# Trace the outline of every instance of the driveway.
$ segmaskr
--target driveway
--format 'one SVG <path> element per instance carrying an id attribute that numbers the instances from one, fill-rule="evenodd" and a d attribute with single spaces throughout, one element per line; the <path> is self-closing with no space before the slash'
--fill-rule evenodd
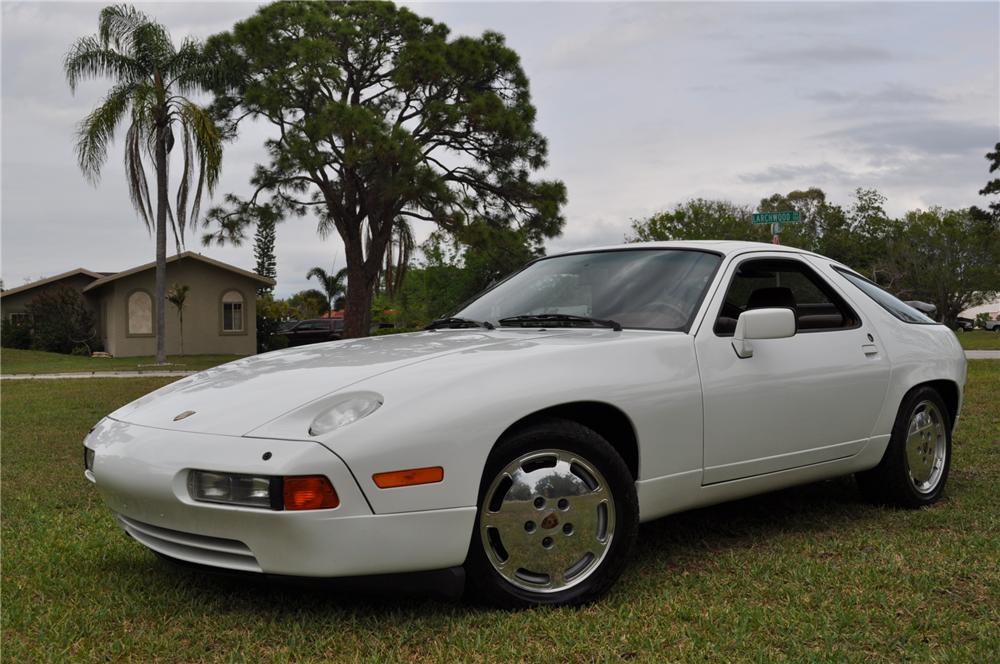
<path id="1" fill-rule="evenodd" d="M 967 359 L 1000 359 L 1000 350 L 967 350 L 965 353 Z"/>
<path id="2" fill-rule="evenodd" d="M 181 377 L 192 375 L 196 371 L 157 371 L 108 371 L 86 372 L 45 373 L 33 374 L 5 374 L 0 377 L 3 380 L 61 379 L 94 378 L 125 378 L 148 377 Z"/>

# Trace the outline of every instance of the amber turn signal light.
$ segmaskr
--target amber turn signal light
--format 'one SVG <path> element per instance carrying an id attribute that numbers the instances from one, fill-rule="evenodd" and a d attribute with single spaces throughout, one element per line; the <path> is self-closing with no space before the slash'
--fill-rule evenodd
<path id="1" fill-rule="evenodd" d="M 382 489 L 433 483 L 442 481 L 444 472 L 442 466 L 395 471 L 373 474 L 373 482 Z"/>
<path id="2" fill-rule="evenodd" d="M 302 476 L 284 477 L 283 482 L 283 503 L 284 509 L 290 511 L 301 510 L 330 509 L 338 507 L 340 503 L 338 495 L 327 477 L 320 475 L 314 476 Z"/>

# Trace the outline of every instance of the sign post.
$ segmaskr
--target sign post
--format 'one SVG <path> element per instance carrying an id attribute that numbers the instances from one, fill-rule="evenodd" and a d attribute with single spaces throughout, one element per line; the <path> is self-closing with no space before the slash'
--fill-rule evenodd
<path id="1" fill-rule="evenodd" d="M 770 224 L 772 232 L 772 242 L 777 245 L 780 244 L 780 235 L 784 224 L 791 223 L 797 223 L 801 221 L 801 213 L 793 211 L 788 211 L 784 212 L 752 213 L 752 224 Z"/>

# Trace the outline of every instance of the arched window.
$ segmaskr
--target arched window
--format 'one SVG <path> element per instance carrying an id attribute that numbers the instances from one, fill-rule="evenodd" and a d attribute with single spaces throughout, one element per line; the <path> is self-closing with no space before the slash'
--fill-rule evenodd
<path id="1" fill-rule="evenodd" d="M 153 309 L 152 298 L 148 292 L 141 290 L 136 290 L 129 295 L 127 301 L 127 334 L 136 336 L 153 335 Z"/>
<path id="2" fill-rule="evenodd" d="M 245 331 L 244 318 L 244 299 L 242 294 L 235 290 L 225 291 L 222 297 L 222 331 L 230 333 L 241 333 Z"/>

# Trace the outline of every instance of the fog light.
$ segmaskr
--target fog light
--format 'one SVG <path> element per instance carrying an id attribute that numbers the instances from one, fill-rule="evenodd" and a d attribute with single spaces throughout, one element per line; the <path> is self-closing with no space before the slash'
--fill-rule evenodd
<path id="1" fill-rule="evenodd" d="M 193 470 L 188 473 L 187 487 L 192 500 L 271 509 L 281 509 L 281 478 Z"/>

